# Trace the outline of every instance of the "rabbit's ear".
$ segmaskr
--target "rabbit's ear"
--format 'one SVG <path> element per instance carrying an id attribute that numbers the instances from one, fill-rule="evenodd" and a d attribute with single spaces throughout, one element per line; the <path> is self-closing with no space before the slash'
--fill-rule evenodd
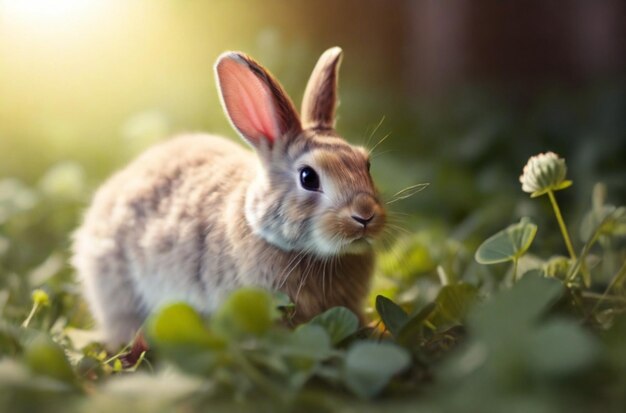
<path id="1" fill-rule="evenodd" d="M 338 47 L 333 47 L 324 52 L 319 59 L 313 71 L 309 80 L 303 97 L 302 108 L 302 112 L 303 125 L 308 128 L 333 129 L 335 120 L 335 110 L 337 103 L 337 84 L 338 70 L 342 56 L 342 49 Z"/>
<path id="2" fill-rule="evenodd" d="M 233 126 L 256 148 L 266 145 L 272 147 L 275 141 L 287 136 L 294 136 L 302 130 L 299 118 L 293 104 L 280 85 L 264 68 L 248 56 L 239 52 L 226 52 L 218 58 L 215 68 L 218 86 L 223 106 Z"/>

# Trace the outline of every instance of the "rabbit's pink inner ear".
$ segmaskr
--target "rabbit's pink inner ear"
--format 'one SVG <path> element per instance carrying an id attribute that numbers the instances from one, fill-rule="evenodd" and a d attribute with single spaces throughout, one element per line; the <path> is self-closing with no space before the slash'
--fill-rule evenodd
<path id="1" fill-rule="evenodd" d="M 267 139 L 271 145 L 279 137 L 281 132 L 276 117 L 273 98 L 268 86 L 250 69 L 246 62 L 236 55 L 222 58 L 217 65 L 218 80 L 225 109 L 234 126 L 253 144 L 257 145 L 261 139 Z"/>

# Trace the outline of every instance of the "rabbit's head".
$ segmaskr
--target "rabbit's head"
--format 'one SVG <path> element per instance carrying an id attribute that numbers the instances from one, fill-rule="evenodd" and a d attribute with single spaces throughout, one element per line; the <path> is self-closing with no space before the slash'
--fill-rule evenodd
<path id="1" fill-rule="evenodd" d="M 385 224 L 385 211 L 369 172 L 369 153 L 364 148 L 350 145 L 334 131 L 335 108 L 337 101 L 337 72 L 343 51 L 336 47 L 328 50 L 321 56 L 310 78 L 303 99 L 301 119 L 290 99 L 276 80 L 262 66 L 246 55 L 238 52 L 228 52 L 221 55 L 216 64 L 216 73 L 223 106 L 233 126 L 258 154 L 258 173 L 247 189 L 245 205 L 245 216 L 253 231 L 272 244 L 289 251 L 305 251 L 322 257 L 367 251 Z"/>

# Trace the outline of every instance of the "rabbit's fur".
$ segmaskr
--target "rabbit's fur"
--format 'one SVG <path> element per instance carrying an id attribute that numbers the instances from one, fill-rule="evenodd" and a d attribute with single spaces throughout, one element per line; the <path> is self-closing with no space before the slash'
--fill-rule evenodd
<path id="1" fill-rule="evenodd" d="M 83 283 L 85 297 L 108 345 L 115 346 L 129 341 L 151 311 L 168 302 L 184 300 L 206 314 L 213 311 L 229 291 L 241 286 L 258 286 L 285 291 L 296 304 L 295 322 L 303 321 L 330 307 L 346 306 L 361 316 L 361 309 L 373 270 L 374 257 L 371 242 L 381 231 L 385 221 L 385 212 L 369 173 L 368 151 L 345 143 L 333 129 L 337 88 L 335 83 L 342 50 L 333 47 L 323 54 L 312 74 L 305 93 L 301 120 L 290 100 L 278 83 L 263 67 L 242 53 L 231 52 L 221 55 L 216 65 L 216 73 L 223 105 L 234 127 L 253 148 L 255 153 L 221 137 L 199 134 L 179 137 L 160 144 L 149 150 L 104 184 L 96 194 L 82 226 L 75 232 L 73 262 Z M 312 167 L 319 179 L 319 189 L 305 188 L 302 176 L 304 167 Z"/>

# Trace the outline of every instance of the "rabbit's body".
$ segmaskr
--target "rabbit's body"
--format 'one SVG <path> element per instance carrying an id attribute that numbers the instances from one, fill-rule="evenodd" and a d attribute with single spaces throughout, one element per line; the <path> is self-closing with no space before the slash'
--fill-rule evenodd
<path id="1" fill-rule="evenodd" d="M 225 106 L 234 125 L 255 148 L 256 154 L 224 138 L 201 134 L 178 137 L 155 146 L 110 179 L 97 193 L 81 227 L 75 234 L 73 262 L 82 280 L 86 299 L 110 346 L 129 341 L 150 312 L 168 302 L 184 300 L 206 314 L 213 311 L 227 293 L 240 286 L 257 286 L 285 291 L 296 304 L 295 321 L 303 321 L 330 307 L 343 305 L 360 314 L 375 261 L 369 238 L 379 232 L 384 222 L 384 209 L 380 205 L 367 170 L 367 151 L 349 145 L 321 123 L 303 129 L 288 100 L 282 101 L 284 93 L 264 71 L 261 76 L 255 62 L 243 55 L 227 55 L 218 62 L 217 70 Z M 314 101 L 309 112 L 322 111 Z M 334 54 L 333 74 L 338 62 L 337 50 Z M 269 90 L 250 90 L 248 84 Z"/>

